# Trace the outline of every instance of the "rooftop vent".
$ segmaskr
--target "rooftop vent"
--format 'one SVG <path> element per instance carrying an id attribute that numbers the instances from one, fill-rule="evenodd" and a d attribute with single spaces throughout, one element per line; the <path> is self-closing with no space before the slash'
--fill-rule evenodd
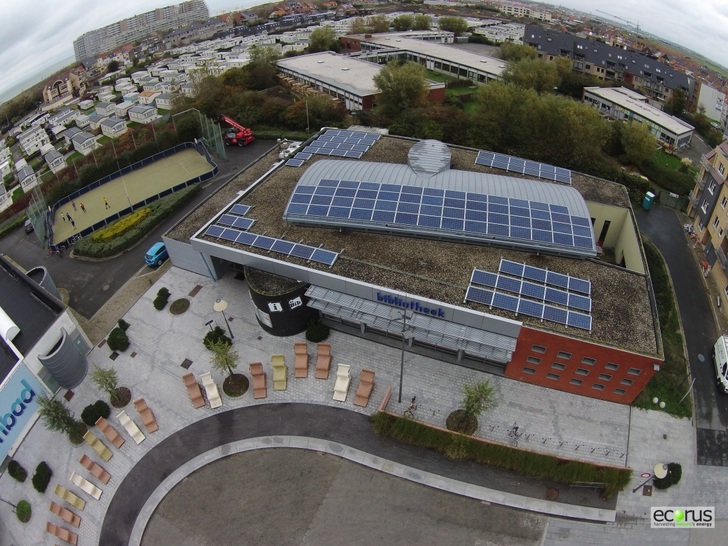
<path id="1" fill-rule="evenodd" d="M 408 154 L 408 163 L 411 169 L 419 175 L 431 176 L 450 169 L 451 161 L 451 152 L 445 144 L 436 140 L 431 139 L 418 142 L 411 148 Z"/>

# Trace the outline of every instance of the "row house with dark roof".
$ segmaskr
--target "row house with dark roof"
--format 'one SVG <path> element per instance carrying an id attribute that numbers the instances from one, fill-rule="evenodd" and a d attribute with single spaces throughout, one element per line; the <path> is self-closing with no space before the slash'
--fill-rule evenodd
<path id="1" fill-rule="evenodd" d="M 654 103 L 663 104 L 671 100 L 675 92 L 682 91 L 689 103 L 694 101 L 695 81 L 683 73 L 666 64 L 641 53 L 633 52 L 603 43 L 575 36 L 567 32 L 545 29 L 535 25 L 527 25 L 523 40 L 524 44 L 536 48 L 539 58 L 549 61 L 553 61 L 560 56 L 572 59 L 572 69 L 576 72 L 589 74 L 601 80 L 622 82 L 633 87 L 646 96 Z"/>

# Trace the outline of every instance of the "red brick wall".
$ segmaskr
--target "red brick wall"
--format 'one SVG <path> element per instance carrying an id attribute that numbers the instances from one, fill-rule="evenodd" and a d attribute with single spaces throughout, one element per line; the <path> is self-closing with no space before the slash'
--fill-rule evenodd
<path id="1" fill-rule="evenodd" d="M 654 374 L 654 363 L 662 363 L 662 359 L 652 358 L 542 331 L 523 326 L 513 356 L 505 371 L 506 377 L 555 389 L 586 396 L 621 403 L 630 404 L 643 389 Z"/>
<path id="2" fill-rule="evenodd" d="M 439 88 L 437 89 L 431 89 L 428 95 L 428 99 L 430 103 L 442 104 L 445 100 L 445 88 Z"/>

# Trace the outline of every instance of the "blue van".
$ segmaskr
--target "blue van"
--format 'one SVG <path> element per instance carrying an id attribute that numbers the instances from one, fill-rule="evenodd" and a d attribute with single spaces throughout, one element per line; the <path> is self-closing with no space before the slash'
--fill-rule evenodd
<path id="1" fill-rule="evenodd" d="M 159 266 L 168 258 L 168 253 L 165 245 L 161 242 L 157 242 L 148 250 L 145 256 L 145 262 L 148 266 L 152 267 Z"/>

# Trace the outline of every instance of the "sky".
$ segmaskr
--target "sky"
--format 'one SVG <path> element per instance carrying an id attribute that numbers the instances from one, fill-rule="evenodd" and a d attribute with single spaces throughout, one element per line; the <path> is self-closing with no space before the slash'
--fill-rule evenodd
<path id="1" fill-rule="evenodd" d="M 74 62 L 73 41 L 84 33 L 122 19 L 160 7 L 175 4 L 177 0 L 125 0 L 118 2 L 95 0 L 27 0 L 23 1 L 1 0 L 0 25 L 0 102 L 11 98 L 21 91 L 66 65 Z M 562 0 L 555 4 L 610 18 L 595 11 L 601 9 L 613 15 L 636 22 L 646 31 L 692 49 L 728 68 L 728 0 L 609 0 Z M 238 8 L 242 9 L 267 2 L 260 0 L 206 0 L 211 15 Z"/>

